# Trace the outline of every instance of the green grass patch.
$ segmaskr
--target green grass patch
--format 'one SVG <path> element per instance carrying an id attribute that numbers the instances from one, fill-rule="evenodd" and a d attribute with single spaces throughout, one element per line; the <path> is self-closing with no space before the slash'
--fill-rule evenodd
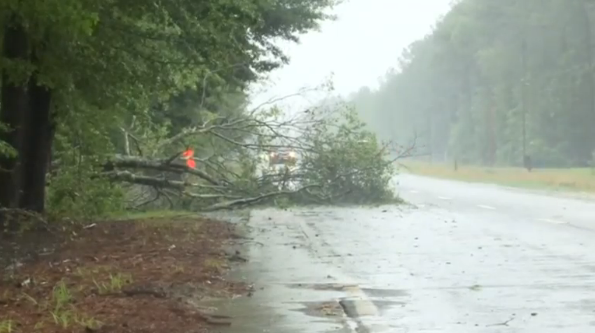
<path id="1" fill-rule="evenodd" d="M 564 190 L 595 193 L 595 169 L 590 168 L 546 169 L 535 169 L 530 172 L 523 168 L 509 167 L 503 167 L 459 166 L 456 171 L 452 164 L 443 164 L 413 161 L 407 161 L 402 163 L 404 167 L 402 171 L 415 174 L 448 179 L 452 179 L 471 182 L 478 182 L 491 183 L 524 188 Z"/>
<path id="2" fill-rule="evenodd" d="M 154 219 L 181 218 L 188 217 L 193 217 L 195 218 L 199 216 L 197 212 L 174 210 L 149 210 L 151 211 L 133 212 L 128 211 L 124 212 L 120 212 L 112 214 L 104 220 L 115 221 L 145 220 Z"/>

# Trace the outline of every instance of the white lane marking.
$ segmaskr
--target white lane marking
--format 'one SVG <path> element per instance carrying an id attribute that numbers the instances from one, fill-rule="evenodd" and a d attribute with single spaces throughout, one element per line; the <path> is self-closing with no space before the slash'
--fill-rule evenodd
<path id="1" fill-rule="evenodd" d="M 477 205 L 477 207 L 485 209 L 494 210 L 497 208 L 491 207 L 493 206 L 483 205 Z"/>
<path id="2" fill-rule="evenodd" d="M 543 218 L 541 219 L 537 219 L 538 221 L 550 223 L 555 224 L 566 224 L 567 222 L 555 220 Z"/>
<path id="3" fill-rule="evenodd" d="M 440 196 L 439 195 L 438 199 L 445 200 L 451 200 L 452 198 Z"/>
<path id="4" fill-rule="evenodd" d="M 417 194 L 420 192 L 415 190 L 410 190 L 409 192 L 413 194 Z"/>

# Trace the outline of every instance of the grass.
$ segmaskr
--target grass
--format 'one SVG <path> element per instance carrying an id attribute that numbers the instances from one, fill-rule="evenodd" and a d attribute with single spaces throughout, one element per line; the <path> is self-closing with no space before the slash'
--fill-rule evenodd
<path id="1" fill-rule="evenodd" d="M 37 313 L 40 315 L 34 326 L 36 331 L 48 326 L 48 322 L 44 320 L 42 313 L 47 313 L 52 322 L 56 327 L 64 329 L 73 329 L 75 326 L 81 329 L 97 329 L 102 323 L 91 317 L 83 314 L 75 307 L 74 302 L 75 298 L 73 293 L 69 288 L 65 282 L 61 279 L 51 290 L 48 296 L 44 298 L 41 303 L 29 295 L 23 292 L 14 300 L 23 299 L 32 306 L 37 309 Z M 0 319 L 0 333 L 22 332 L 15 329 L 19 326 L 17 321 L 10 318 Z M 10 299 L 9 294 L 5 295 L 7 304 Z"/>
<path id="2" fill-rule="evenodd" d="M 116 274 L 109 274 L 108 280 L 105 282 L 99 282 L 93 278 L 93 282 L 99 294 L 117 293 L 121 291 L 123 287 L 131 283 L 132 283 L 132 276 L 129 274 L 118 273 Z"/>
<path id="3" fill-rule="evenodd" d="M 478 182 L 491 183 L 524 188 L 544 189 L 565 190 L 595 193 L 595 169 L 587 168 L 549 169 L 535 169 L 530 172 L 523 168 L 509 167 L 488 167 L 459 165 L 458 170 L 455 171 L 452 164 L 443 164 L 414 161 L 408 161 L 403 163 L 404 171 L 414 174 L 422 175 L 440 178 L 453 179 L 471 182 Z"/>
<path id="4" fill-rule="evenodd" d="M 16 324 L 13 320 L 9 319 L 3 319 L 5 320 L 0 320 L 0 333 L 11 333 L 16 331 Z"/>
<path id="5" fill-rule="evenodd" d="M 51 316 L 55 325 L 64 329 L 74 326 L 72 325 L 78 326 L 84 329 L 88 329 L 92 330 L 97 328 L 102 324 L 92 317 L 79 313 L 73 303 L 75 297 L 62 279 L 54 288 L 51 297 L 51 302 L 53 307 L 50 311 Z M 39 322 L 36 326 L 39 328 L 44 322 Z"/>
<path id="6" fill-rule="evenodd" d="M 132 213 L 130 212 L 126 212 L 116 213 L 108 216 L 107 220 L 116 221 L 145 220 L 157 219 L 162 220 L 170 218 L 179 218 L 198 217 L 196 212 L 173 210 L 150 210 L 148 211 L 141 211 Z"/>

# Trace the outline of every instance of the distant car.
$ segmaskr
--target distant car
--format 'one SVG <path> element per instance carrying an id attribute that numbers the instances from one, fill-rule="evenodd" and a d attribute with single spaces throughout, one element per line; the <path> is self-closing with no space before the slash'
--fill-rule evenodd
<path id="1" fill-rule="evenodd" d="M 285 165 L 289 167 L 294 167 L 297 163 L 297 153 L 292 150 L 287 151 L 273 151 L 269 153 L 269 166 L 272 167 L 279 165 Z"/>
<path id="2" fill-rule="evenodd" d="M 268 159 L 268 167 L 266 173 L 271 174 L 277 174 L 275 175 L 283 174 L 286 172 L 292 173 L 297 169 L 298 159 L 298 154 L 294 150 L 284 149 L 279 149 L 272 151 L 268 152 L 267 161 Z M 297 185 L 295 181 L 291 180 L 283 185 L 291 189 L 295 188 Z M 278 181 L 278 184 L 281 188 L 282 183 Z M 263 169 L 262 172 L 266 172 Z"/>

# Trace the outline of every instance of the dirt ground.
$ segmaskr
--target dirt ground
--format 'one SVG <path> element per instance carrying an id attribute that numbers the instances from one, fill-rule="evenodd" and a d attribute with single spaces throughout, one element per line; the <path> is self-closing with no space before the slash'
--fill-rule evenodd
<path id="1" fill-rule="evenodd" d="M 66 228 L 59 233 L 21 241 L 36 242 L 36 254 L 29 260 L 2 266 L 0 285 L 0 333 L 50 333 L 76 332 L 143 333 L 163 332 L 178 333 L 195 333 L 216 330 L 218 325 L 231 325 L 230 318 L 212 315 L 213 309 L 201 308 L 197 305 L 201 299 L 231 297 L 248 294 L 250 287 L 244 284 L 227 281 L 224 276 L 232 263 L 246 261 L 239 253 L 227 254 L 225 248 L 236 236 L 228 223 L 191 217 L 167 217 L 141 220 L 97 223 L 76 229 Z M 6 245 L 2 254 L 7 255 Z"/>

